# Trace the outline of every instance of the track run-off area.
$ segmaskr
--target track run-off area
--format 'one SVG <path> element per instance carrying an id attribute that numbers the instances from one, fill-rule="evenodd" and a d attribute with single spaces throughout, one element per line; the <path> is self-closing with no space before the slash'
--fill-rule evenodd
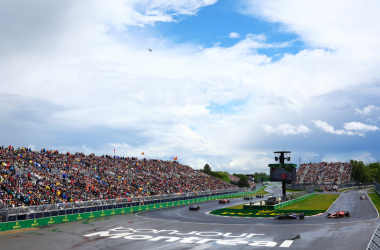
<path id="1" fill-rule="evenodd" d="M 350 217 L 330 219 L 324 215 L 312 217 L 307 217 L 303 220 L 275 220 L 271 218 L 255 218 L 225 217 L 209 215 L 205 212 L 250 202 L 241 198 L 231 199 L 229 204 L 219 204 L 216 200 L 195 204 L 201 206 L 199 211 L 189 211 L 188 205 L 141 212 L 136 214 L 119 215 L 78 222 L 73 222 L 17 231 L 8 231 L 0 234 L 1 249 L 111 249 L 115 250 L 128 249 L 251 249 L 365 249 L 374 231 L 380 221 L 377 211 L 370 200 L 360 200 L 360 195 L 366 195 L 366 189 L 344 191 L 327 212 L 331 213 L 340 210 L 347 210 L 351 213 Z M 282 189 L 278 186 L 270 186 L 265 189 L 275 196 L 280 195 Z M 260 200 L 257 197 L 250 201 Z"/>

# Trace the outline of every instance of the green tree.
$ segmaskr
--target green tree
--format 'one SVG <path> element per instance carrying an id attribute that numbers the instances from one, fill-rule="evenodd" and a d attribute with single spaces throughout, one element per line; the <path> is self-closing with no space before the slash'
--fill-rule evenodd
<path id="1" fill-rule="evenodd" d="M 362 161 L 351 160 L 352 167 L 352 171 L 351 178 L 360 182 L 367 182 L 374 181 L 379 170 L 378 168 L 378 164 L 369 165 L 365 165 Z M 372 170 L 371 168 L 372 166 Z"/>
<path id="2" fill-rule="evenodd" d="M 203 172 L 207 173 L 211 173 L 212 171 L 210 166 L 208 166 L 210 165 L 206 163 L 203 169 Z"/>
<path id="3" fill-rule="evenodd" d="M 239 175 L 240 179 L 237 184 L 240 188 L 246 187 L 250 187 L 250 185 L 248 181 L 248 178 L 244 175 Z"/>

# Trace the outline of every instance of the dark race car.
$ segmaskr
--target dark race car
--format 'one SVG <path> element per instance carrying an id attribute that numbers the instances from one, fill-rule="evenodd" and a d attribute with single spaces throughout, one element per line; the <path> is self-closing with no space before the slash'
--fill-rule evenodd
<path id="1" fill-rule="evenodd" d="M 200 208 L 200 207 L 196 205 L 193 205 L 189 207 L 189 210 L 199 210 Z"/>
<path id="2" fill-rule="evenodd" d="M 304 219 L 305 215 L 304 213 L 298 213 L 300 214 L 294 213 L 291 213 L 287 214 L 281 214 L 274 217 L 274 219 Z"/>
<path id="3" fill-rule="evenodd" d="M 247 196 L 243 198 L 245 199 L 244 200 L 254 199 L 252 198 L 254 197 L 249 197 Z"/>
<path id="4" fill-rule="evenodd" d="M 221 199 L 223 200 L 219 200 L 219 203 L 229 203 L 230 201 L 226 199 Z"/>
<path id="5" fill-rule="evenodd" d="M 361 195 L 363 196 L 360 196 L 360 200 L 367 200 L 368 199 L 365 195 Z"/>
<path id="6" fill-rule="evenodd" d="M 328 213 L 327 216 L 329 218 L 335 218 L 346 217 L 344 216 L 348 217 L 350 216 L 350 215 L 349 211 L 337 211 L 337 212 L 330 214 L 332 213 Z"/>
<path id="7" fill-rule="evenodd" d="M 265 196 L 263 195 L 259 195 L 261 194 L 257 195 L 256 194 L 256 198 L 263 198 Z"/>

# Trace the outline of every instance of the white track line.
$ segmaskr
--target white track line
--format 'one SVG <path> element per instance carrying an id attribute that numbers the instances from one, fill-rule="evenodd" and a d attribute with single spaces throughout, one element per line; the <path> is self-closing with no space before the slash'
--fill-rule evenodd
<path id="1" fill-rule="evenodd" d="M 339 195 L 339 196 L 333 203 L 323 214 L 324 214 L 328 213 L 326 212 L 329 211 L 332 206 L 336 203 L 343 193 Z"/>
<path id="2" fill-rule="evenodd" d="M 367 192 L 368 190 L 367 188 L 366 193 L 366 194 L 369 199 L 373 205 L 375 209 L 377 212 L 377 218 L 375 219 L 379 218 L 379 213 L 377 209 L 371 199 Z M 375 194 L 377 195 L 376 191 Z"/>

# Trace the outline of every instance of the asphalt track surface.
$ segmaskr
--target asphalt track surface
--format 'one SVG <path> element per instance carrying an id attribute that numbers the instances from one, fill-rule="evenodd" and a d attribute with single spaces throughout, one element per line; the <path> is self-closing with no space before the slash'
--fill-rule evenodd
<path id="1" fill-rule="evenodd" d="M 329 219 L 324 216 L 308 217 L 303 220 L 284 220 L 245 218 L 235 218 L 206 215 L 205 212 L 229 206 L 246 203 L 243 199 L 231 199 L 229 204 L 220 204 L 216 201 L 212 201 L 199 203 L 200 211 L 189 211 L 187 206 L 182 206 L 144 212 L 138 214 L 110 216 L 105 218 L 45 226 L 35 230 L 28 230 L 16 232 L 6 232 L 0 233 L 0 249 L 26 249 L 30 250 L 45 249 L 102 249 L 106 250 L 137 249 L 163 249 L 167 250 L 178 249 L 317 249 L 365 249 L 375 229 L 380 221 L 378 214 L 370 200 L 360 200 L 360 195 L 365 195 L 365 190 L 353 190 L 344 192 L 330 208 L 329 213 L 338 210 L 349 210 L 351 214 L 350 218 Z M 275 195 L 280 193 L 281 189 L 275 186 L 271 186 L 266 189 Z"/>

